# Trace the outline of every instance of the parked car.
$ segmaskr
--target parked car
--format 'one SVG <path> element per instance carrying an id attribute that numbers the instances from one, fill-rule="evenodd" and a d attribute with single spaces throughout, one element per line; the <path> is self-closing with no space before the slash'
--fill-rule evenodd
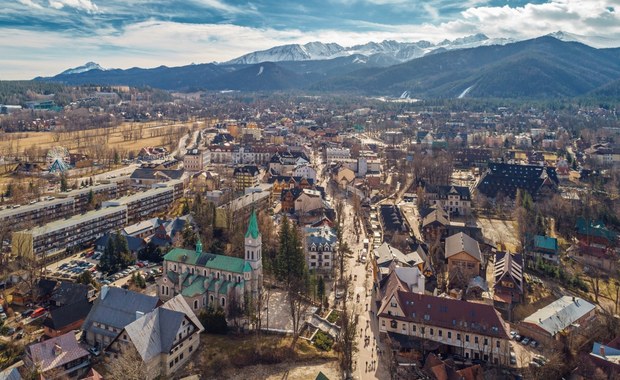
<path id="1" fill-rule="evenodd" d="M 33 312 L 31 315 L 32 318 L 36 318 L 41 316 L 47 312 L 46 308 L 40 307 L 33 311 Z"/>
<path id="2" fill-rule="evenodd" d="M 525 337 L 521 342 L 521 344 L 526 345 L 528 345 L 530 341 L 531 340 L 527 337 Z"/>
<path id="3" fill-rule="evenodd" d="M 517 334 L 517 331 L 513 330 L 512 331 L 511 329 L 510 334 L 511 339 L 514 339 Z"/>
<path id="4" fill-rule="evenodd" d="M 0 321 L 3 321 L 7 319 L 8 317 L 6 313 L 2 312 L 0 314 Z"/>
<path id="5" fill-rule="evenodd" d="M 95 347 L 90 347 L 88 350 L 91 354 L 95 356 L 99 356 L 101 353 L 99 349 Z"/>
<path id="6" fill-rule="evenodd" d="M 24 318 L 28 317 L 33 314 L 34 310 L 32 309 L 27 309 L 27 310 L 21 313 L 22 317 Z"/>
<path id="7" fill-rule="evenodd" d="M 530 342 L 530 346 L 534 348 L 536 348 L 538 346 L 538 342 L 532 339 Z"/>
<path id="8" fill-rule="evenodd" d="M 516 341 L 518 342 L 523 338 L 518 334 L 517 334 L 512 338 Z"/>
<path id="9" fill-rule="evenodd" d="M 530 368 L 540 368 L 541 366 L 541 365 L 534 361 L 530 361 L 529 364 Z"/>
<path id="10" fill-rule="evenodd" d="M 512 365 L 516 365 L 517 363 L 516 355 L 514 351 L 511 351 L 510 354 L 510 364 Z"/>

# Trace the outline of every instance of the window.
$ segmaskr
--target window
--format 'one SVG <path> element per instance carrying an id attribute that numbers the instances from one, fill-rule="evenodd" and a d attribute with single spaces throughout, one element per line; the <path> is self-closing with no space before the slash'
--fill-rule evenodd
<path id="1" fill-rule="evenodd" d="M 430 335 L 433 336 L 434 334 L 434 329 L 432 328 L 430 328 Z"/>
<path id="2" fill-rule="evenodd" d="M 466 342 L 467 342 L 471 341 L 469 339 L 469 335 L 466 335 L 465 338 Z"/>
<path id="3" fill-rule="evenodd" d="M 193 346 L 190 345 L 189 350 L 190 354 L 193 350 Z"/>
<path id="4" fill-rule="evenodd" d="M 413 325 L 412 327 L 412 331 L 415 332 L 416 332 L 416 325 Z"/>
<path id="5" fill-rule="evenodd" d="M 496 341 L 496 347 L 499 348 L 500 348 L 500 341 L 498 341 L 500 340 Z"/>
<path id="6" fill-rule="evenodd" d="M 442 331 L 443 330 L 438 330 L 438 336 L 441 337 L 443 336 Z"/>
<path id="7" fill-rule="evenodd" d="M 221 306 L 224 307 L 225 307 L 225 304 L 226 302 L 224 297 L 222 297 L 221 300 Z"/>
<path id="8" fill-rule="evenodd" d="M 479 343 L 479 338 L 476 336 L 474 339 L 474 343 L 477 344 Z"/>
<path id="9" fill-rule="evenodd" d="M 394 320 L 392 320 L 390 324 L 392 329 L 393 327 L 394 329 L 397 328 L 397 322 Z"/>
<path id="10" fill-rule="evenodd" d="M 393 300 L 390 304 L 391 307 L 397 307 L 397 303 L 394 301 Z"/>
<path id="11" fill-rule="evenodd" d="M 382 320 L 382 326 L 385 327 L 385 320 Z"/>
<path id="12" fill-rule="evenodd" d="M 195 310 L 198 309 L 198 300 L 194 300 L 194 308 Z"/>
<path id="13" fill-rule="evenodd" d="M 461 340 L 461 334 L 459 333 L 457 333 L 457 340 Z"/>
<path id="14" fill-rule="evenodd" d="M 450 332 L 447 333 L 447 338 L 450 339 L 452 338 L 452 333 Z"/>
<path id="15" fill-rule="evenodd" d="M 488 345 L 488 339 L 486 338 L 484 338 L 484 345 Z"/>
<path id="16" fill-rule="evenodd" d="M 169 368 L 172 368 L 174 364 L 174 363 L 172 360 L 169 364 Z"/>
<path id="17" fill-rule="evenodd" d="M 181 353 L 179 357 L 180 360 L 182 360 L 184 356 L 184 353 Z"/>

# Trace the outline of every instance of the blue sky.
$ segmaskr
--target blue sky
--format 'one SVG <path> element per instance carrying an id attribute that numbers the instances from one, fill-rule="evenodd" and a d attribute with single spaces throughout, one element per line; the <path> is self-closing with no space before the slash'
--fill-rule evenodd
<path id="1" fill-rule="evenodd" d="M 585 36 L 597 36 L 595 43 L 599 47 L 620 46 L 620 0 L 436 0 L 315 0 L 297 1 L 275 0 L 124 0 L 0 0 L 0 79 L 27 79 L 40 75 L 53 75 L 67 68 L 81 65 L 90 60 L 109 68 L 172 66 L 217 61 L 225 61 L 246 53 L 288 43 L 303 43 L 312 41 L 335 42 L 345 46 L 387 39 L 402 41 L 428 40 L 434 42 L 483 32 L 490 37 L 530 38 L 561 30 Z"/>

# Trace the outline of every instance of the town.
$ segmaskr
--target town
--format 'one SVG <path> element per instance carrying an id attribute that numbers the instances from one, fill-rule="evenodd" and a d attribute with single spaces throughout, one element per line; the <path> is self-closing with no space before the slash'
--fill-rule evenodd
<path id="1" fill-rule="evenodd" d="M 0 379 L 207 379 L 211 378 L 396 379 L 617 379 L 620 373 L 620 284 L 618 234 L 620 227 L 620 121 L 616 109 L 607 105 L 516 101 L 419 101 L 363 97 L 217 93 L 177 94 L 119 86 L 107 88 L 80 86 L 77 100 L 62 105 L 49 100 L 0 107 Z"/>

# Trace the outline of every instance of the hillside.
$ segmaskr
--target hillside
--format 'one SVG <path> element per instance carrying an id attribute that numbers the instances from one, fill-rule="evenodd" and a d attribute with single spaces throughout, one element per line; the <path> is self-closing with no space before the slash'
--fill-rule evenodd
<path id="1" fill-rule="evenodd" d="M 151 69 L 134 68 L 126 70 L 95 70 L 74 74 L 61 74 L 51 78 L 37 78 L 41 80 L 59 82 L 67 84 L 121 84 L 133 86 L 149 86 L 163 89 L 184 91 L 200 89 L 207 90 L 269 91 L 286 90 L 309 90 L 319 92 L 349 92 L 354 94 L 397 96 L 408 90 L 411 97 L 425 98 L 488 97 L 511 98 L 524 98 L 570 97 L 585 95 L 609 83 L 620 80 L 620 49 L 596 49 L 577 42 L 567 42 L 549 36 L 505 45 L 481 46 L 467 49 L 438 51 L 420 58 L 398 64 L 384 55 L 378 54 L 371 56 L 357 54 L 322 60 L 267 62 L 255 64 L 203 64 L 169 68 L 164 66 Z"/>

